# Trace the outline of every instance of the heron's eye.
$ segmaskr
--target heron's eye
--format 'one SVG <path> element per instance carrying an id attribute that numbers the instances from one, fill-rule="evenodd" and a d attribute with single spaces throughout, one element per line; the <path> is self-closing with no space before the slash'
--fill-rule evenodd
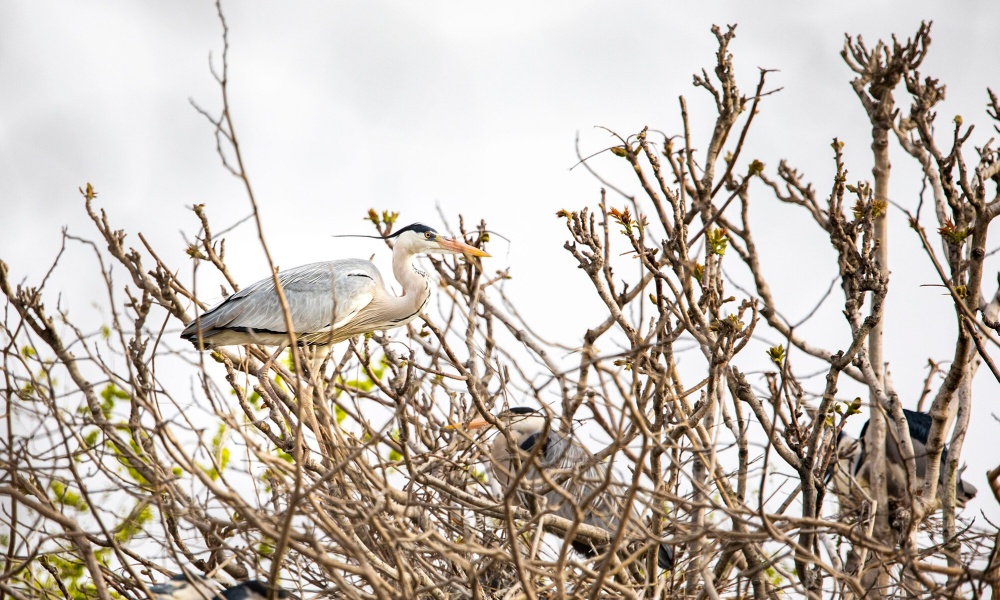
<path id="1" fill-rule="evenodd" d="M 433 234 L 430 232 L 425 232 L 425 238 L 429 240 L 433 238 Z"/>

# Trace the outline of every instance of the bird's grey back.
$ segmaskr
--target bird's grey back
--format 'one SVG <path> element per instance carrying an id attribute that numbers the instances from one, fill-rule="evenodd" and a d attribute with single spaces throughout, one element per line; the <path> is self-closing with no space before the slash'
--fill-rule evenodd
<path id="1" fill-rule="evenodd" d="M 341 259 L 332 261 L 313 263 L 279 272 L 278 276 L 287 299 L 293 325 L 297 334 L 306 334 L 328 331 L 334 325 L 363 309 L 371 300 L 376 290 L 384 287 L 381 275 L 371 262 L 363 259 Z M 213 337 L 227 331 L 252 331 L 287 335 L 287 328 L 272 276 L 267 277 L 235 293 L 188 325 L 181 336 L 196 343 L 199 325 L 203 336 L 210 346 Z"/>
<path id="2" fill-rule="evenodd" d="M 200 574 L 190 573 L 186 574 L 182 573 L 173 576 L 166 582 L 150 586 L 150 590 L 158 600 L 208 600 L 219 597 L 218 594 L 222 593 L 223 585 L 220 581 L 208 578 Z"/>
<path id="3" fill-rule="evenodd" d="M 615 473 L 606 462 L 598 461 L 590 451 L 571 436 L 554 430 L 532 434 L 521 441 L 519 454 L 521 461 L 514 461 L 509 442 L 502 431 L 496 437 L 492 447 L 493 470 L 499 484 L 505 489 L 518 483 L 517 499 L 521 504 L 530 507 L 532 502 L 542 504 L 535 509 L 551 512 L 560 517 L 601 528 L 614 535 L 621 525 L 623 516 L 628 515 L 626 530 L 630 536 L 640 535 L 642 521 L 635 502 L 626 502 L 628 487 Z M 657 561 L 662 569 L 672 569 L 674 564 L 674 552 L 665 542 L 658 546 Z M 596 551 L 587 541 L 575 540 L 571 543 L 579 551 L 588 555 Z M 522 467 L 524 471 L 523 479 L 518 482 L 511 481 Z M 522 461 L 535 457 L 525 467 Z M 548 481 L 540 475 L 539 471 L 544 471 Z"/>
<path id="4" fill-rule="evenodd" d="M 537 457 L 537 466 L 529 465 L 525 472 L 524 482 L 545 505 L 546 509 L 561 517 L 575 521 L 577 504 L 582 510 L 584 523 L 614 532 L 621 522 L 620 517 L 625 511 L 621 502 L 626 486 L 605 462 L 597 461 L 593 454 L 573 438 L 557 431 L 549 431 L 546 440 L 538 439 L 544 445 Z M 539 468 L 545 471 L 549 479 L 577 501 L 570 501 L 558 490 L 545 481 L 539 474 Z M 637 515 L 633 506 L 630 510 L 633 522 Z M 531 453 L 531 448 L 524 448 L 524 452 Z M 522 493 L 520 502 L 525 503 L 525 499 Z"/>

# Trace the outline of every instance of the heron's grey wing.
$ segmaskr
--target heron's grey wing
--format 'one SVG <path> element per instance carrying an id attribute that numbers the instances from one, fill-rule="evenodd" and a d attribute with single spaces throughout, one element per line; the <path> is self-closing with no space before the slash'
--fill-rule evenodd
<path id="1" fill-rule="evenodd" d="M 346 259 L 334 261 L 309 264 L 280 272 L 278 276 L 287 299 L 294 329 L 297 334 L 307 334 L 336 328 L 370 303 L 382 281 L 377 269 L 369 261 L 358 259 Z M 206 337 L 219 330 L 231 330 L 265 332 L 284 334 L 288 331 L 272 277 L 267 278 L 243 289 L 203 315 L 200 321 L 203 333 Z M 195 333 L 193 322 L 185 331 Z"/>
<path id="2" fill-rule="evenodd" d="M 494 475 L 501 487 L 506 489 L 511 484 L 520 484 L 526 493 L 544 501 L 544 508 L 563 518 L 575 521 L 577 505 L 583 509 L 583 523 L 614 531 L 620 522 L 621 505 L 618 499 L 626 488 L 604 462 L 596 462 L 592 453 L 574 439 L 556 431 L 549 431 L 534 463 L 525 469 L 523 480 L 514 483 L 511 479 L 518 471 L 514 456 L 505 437 L 499 434 L 495 440 L 491 453 Z M 537 433 L 524 439 L 517 452 L 519 460 L 529 460 L 541 436 Z M 548 476 L 541 477 L 540 469 Z M 522 499 L 521 504 L 530 505 Z"/>
<path id="3" fill-rule="evenodd" d="M 563 479 L 557 475 L 560 470 L 570 476 L 559 484 L 575 501 L 568 501 L 560 491 L 551 490 L 545 495 L 547 504 L 557 506 L 556 514 L 567 519 L 576 520 L 576 505 L 582 509 L 583 523 L 601 528 L 614 536 L 625 518 L 626 536 L 639 536 L 643 534 L 643 522 L 635 496 L 632 502 L 626 505 L 628 486 L 616 473 L 607 462 L 597 461 L 592 453 L 581 444 L 571 438 L 561 438 L 546 456 L 552 465 L 555 480 Z M 660 568 L 672 569 L 674 556 L 670 546 L 660 544 L 657 557 Z M 585 540 L 577 539 L 572 542 L 573 547 L 584 555 L 591 556 L 600 551 Z"/>
<path id="4" fill-rule="evenodd" d="M 932 425 L 932 416 L 927 413 L 903 409 L 907 422 L 915 456 L 916 476 L 922 480 L 926 472 L 928 451 L 926 445 L 929 439 L 930 430 Z M 956 490 L 956 502 L 961 508 L 976 495 L 977 489 L 971 484 L 962 479 L 960 470 Z M 939 482 L 939 493 L 943 494 L 947 483 L 948 446 L 944 445 L 940 459 Z"/>
<path id="5" fill-rule="evenodd" d="M 624 489 L 624 485 L 605 462 L 596 462 L 592 453 L 570 437 L 559 435 L 547 445 L 541 461 L 541 467 L 552 471 L 553 479 L 584 509 L 585 523 L 613 531 L 619 525 L 622 508 L 618 500 Z M 558 515 L 568 519 L 575 519 L 575 507 L 559 491 L 550 489 L 545 495 L 547 503 L 556 510 Z"/>

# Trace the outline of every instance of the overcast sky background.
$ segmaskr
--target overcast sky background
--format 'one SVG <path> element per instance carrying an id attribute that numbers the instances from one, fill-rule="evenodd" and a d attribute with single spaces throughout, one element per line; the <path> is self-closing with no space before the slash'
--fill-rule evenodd
<path id="1" fill-rule="evenodd" d="M 761 159 L 770 174 L 787 157 L 824 196 L 832 181 L 831 139 L 845 140 L 850 181 L 871 178 L 870 126 L 849 83 L 852 74 L 839 56 L 845 32 L 860 33 L 871 43 L 891 35 L 912 36 L 922 19 L 934 19 L 932 49 L 921 71 L 948 83 L 939 121 L 946 130 L 955 114 L 978 126 L 972 142 L 980 146 L 993 130 L 985 115 L 986 86 L 1000 91 L 996 36 L 1000 28 L 999 2 L 676 3 L 588 1 L 542 2 L 270 2 L 243 0 L 224 6 L 230 29 L 230 103 L 275 260 L 282 267 L 347 256 L 371 256 L 385 271 L 387 254 L 381 243 L 330 238 L 331 234 L 370 233 L 362 219 L 369 207 L 400 211 L 402 221 L 442 225 L 436 206 L 452 219 L 459 211 L 472 223 L 482 218 L 511 244 L 494 237 L 488 269 L 512 269 L 506 289 L 541 334 L 572 346 L 603 310 L 562 245 L 567 235 L 555 211 L 597 205 L 600 185 L 582 169 L 574 169 L 577 134 L 585 155 L 614 143 L 598 124 L 626 135 L 649 127 L 679 133 L 678 95 L 689 99 L 697 147 L 706 147 L 712 116 L 705 92 L 691 88 L 691 74 L 714 65 L 713 24 L 739 23 L 733 50 L 743 93 L 752 94 L 760 67 L 773 69 L 767 88 L 784 88 L 764 101 L 741 160 Z M 0 6 L 0 258 L 10 264 L 13 278 L 37 284 L 60 248 L 60 229 L 93 238 L 77 188 L 91 181 L 116 228 L 144 235 L 169 264 L 188 265 L 183 242 L 199 229 L 189 206 L 204 203 L 217 231 L 250 213 L 241 185 L 220 167 L 210 125 L 189 105 L 189 98 L 216 113 L 220 94 L 208 70 L 208 56 L 221 54 L 221 29 L 211 1 L 8 1 Z M 954 340 L 953 312 L 936 279 L 915 238 L 895 212 L 891 243 L 893 279 L 886 325 L 890 341 L 887 356 L 904 405 L 912 407 L 921 388 L 927 359 L 948 360 Z M 773 289 L 793 322 L 807 314 L 836 273 L 832 250 L 802 212 L 781 206 L 758 185 L 753 190 L 755 225 L 769 259 Z M 997 463 L 997 383 L 986 373 L 979 373 L 972 425 L 963 455 L 971 465 L 967 476 L 981 491 L 972 509 L 1000 517 L 982 474 Z M 106 297 L 92 257 L 76 248 L 47 286 L 78 317 L 100 323 Z M 229 264 L 236 278 L 248 284 L 267 274 L 253 229 L 245 226 L 228 236 Z M 839 290 L 803 331 L 827 348 L 841 348 L 847 340 Z M 921 181 L 912 161 L 893 146 L 892 199 L 914 208 Z M 605 152 L 591 166 L 627 190 L 636 190 L 627 164 Z M 994 257 L 986 273 L 991 292 L 998 264 Z M 896 98 L 905 110 L 910 105 L 901 86 Z"/>

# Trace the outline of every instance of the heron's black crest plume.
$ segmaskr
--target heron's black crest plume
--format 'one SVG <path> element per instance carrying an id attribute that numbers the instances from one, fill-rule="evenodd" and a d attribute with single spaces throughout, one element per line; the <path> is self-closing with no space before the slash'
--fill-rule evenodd
<path id="1" fill-rule="evenodd" d="M 379 239 L 383 240 L 395 238 L 407 231 L 412 231 L 421 234 L 428 232 L 437 234 L 437 231 L 431 227 L 418 222 L 419 223 L 414 223 L 402 228 L 386 236 L 379 236 L 355 234 L 343 234 L 335 235 L 332 237 L 351 238 L 360 238 Z"/>
<path id="2" fill-rule="evenodd" d="M 520 415 L 538 414 L 541 412 L 536 409 L 528 407 L 514 407 L 509 409 L 509 413 Z"/>
<path id="3" fill-rule="evenodd" d="M 407 231 L 411 231 L 422 234 L 427 232 L 438 233 L 433 228 L 418 222 L 407 226 L 387 236 L 389 238 L 395 237 Z"/>

